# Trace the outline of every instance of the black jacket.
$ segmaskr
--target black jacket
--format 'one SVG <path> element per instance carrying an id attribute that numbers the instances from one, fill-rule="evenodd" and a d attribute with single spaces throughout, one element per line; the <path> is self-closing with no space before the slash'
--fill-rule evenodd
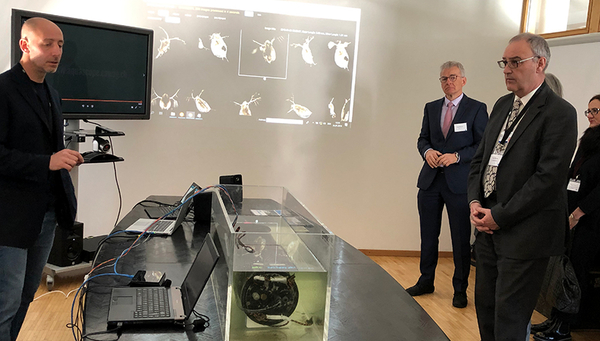
<path id="1" fill-rule="evenodd" d="M 600 233 L 600 126 L 587 129 L 581 140 L 580 145 L 571 166 L 569 173 L 569 178 L 575 178 L 580 181 L 580 186 L 578 191 L 568 191 L 568 196 L 569 212 L 573 212 L 578 206 L 585 214 L 577 224 L 578 229 L 584 228 L 591 229 L 597 233 Z"/>
<path id="2" fill-rule="evenodd" d="M 497 205 L 490 207 L 492 216 L 500 228 L 492 236 L 497 254 L 514 259 L 534 259 L 558 255 L 564 252 L 565 227 L 567 223 L 567 175 L 570 161 L 576 146 L 577 138 L 577 121 L 575 108 L 552 91 L 544 82 L 527 105 L 527 110 L 516 128 L 497 169 L 496 179 L 497 197 Z M 484 201 L 482 181 L 486 168 L 500 132 L 513 105 L 514 95 L 511 93 L 500 98 L 494 106 L 483 138 L 471 164 L 468 186 L 468 202 L 475 200 Z"/>
<path id="3" fill-rule="evenodd" d="M 58 224 L 68 229 L 73 226 L 76 210 L 76 202 L 73 185 L 69 174 L 66 170 L 54 171 L 49 170 L 50 155 L 64 148 L 63 137 L 63 122 L 58 93 L 48 85 L 51 105 L 51 116 L 46 112 L 36 94 L 29 78 L 19 63 L 0 75 L 0 229 L 0 245 L 23 248 L 27 248 L 33 245 L 40 231 L 44 215 L 48 208 L 50 198 L 54 197 Z"/>

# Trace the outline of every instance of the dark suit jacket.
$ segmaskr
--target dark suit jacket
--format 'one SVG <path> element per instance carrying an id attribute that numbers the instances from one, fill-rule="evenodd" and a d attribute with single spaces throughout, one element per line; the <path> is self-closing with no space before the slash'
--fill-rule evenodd
<path id="1" fill-rule="evenodd" d="M 500 228 L 492 236 L 497 253 L 511 258 L 522 259 L 535 259 L 563 253 L 567 211 L 567 197 L 566 191 L 569 163 L 576 145 L 577 133 L 576 110 L 567 102 L 554 93 L 544 82 L 538 90 L 538 94 L 531 99 L 526 112 L 508 144 L 497 170 L 496 183 L 498 204 L 491 208 L 491 214 Z M 500 98 L 495 104 L 483 139 L 472 161 L 469 182 L 468 194 L 469 202 L 476 200 L 483 202 L 482 178 L 499 134 L 513 105 L 514 94 L 509 94 Z"/>
<path id="2" fill-rule="evenodd" d="M 49 86 L 52 116 L 48 117 L 34 91 L 31 82 L 19 63 L 11 69 L 0 75 L 0 217 L 0 245 L 27 248 L 33 245 L 41 229 L 43 218 L 47 209 L 51 192 L 56 198 L 56 206 L 57 220 L 61 226 L 68 228 L 72 227 L 76 210 L 76 201 L 70 176 L 65 169 L 55 172 L 49 170 L 50 155 L 64 148 L 63 137 L 63 123 L 58 93 Z"/>
<path id="3" fill-rule="evenodd" d="M 442 153 L 453 153 L 458 152 L 460 157 L 459 163 L 446 167 L 444 173 L 449 189 L 456 194 L 462 194 L 467 192 L 467 181 L 470 168 L 470 163 L 483 135 L 488 119 L 487 108 L 485 104 L 464 95 L 459 105 L 446 139 L 444 138 L 440 124 L 442 108 L 444 102 L 444 98 L 428 103 L 425 106 L 422 126 L 417 145 L 420 155 L 424 158 L 425 151 L 431 148 Z M 437 171 L 424 162 L 417 183 L 418 188 L 427 190 L 435 178 Z M 455 131 L 455 124 L 465 123 L 467 128 L 463 131 Z"/>

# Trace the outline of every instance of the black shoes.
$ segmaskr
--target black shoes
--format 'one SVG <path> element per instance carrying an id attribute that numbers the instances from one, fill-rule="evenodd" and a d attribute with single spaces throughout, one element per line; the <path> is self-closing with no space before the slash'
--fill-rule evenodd
<path id="1" fill-rule="evenodd" d="M 530 330 L 530 334 L 535 334 L 538 332 L 544 332 L 551 328 L 556 322 L 556 319 L 552 318 L 548 319 L 541 323 L 537 324 L 532 324 Z"/>
<path id="2" fill-rule="evenodd" d="M 454 307 L 459 308 L 464 308 L 466 307 L 468 302 L 467 300 L 467 296 L 465 292 L 455 292 L 453 297 L 452 304 Z"/>
<path id="3" fill-rule="evenodd" d="M 543 331 L 537 332 L 533 335 L 533 339 L 537 341 L 570 341 L 572 340 L 570 332 L 570 325 L 557 319 L 547 330 Z"/>
<path id="4" fill-rule="evenodd" d="M 417 283 L 417 284 L 407 289 L 406 288 L 406 292 L 410 294 L 412 296 L 419 296 L 424 294 L 433 293 L 434 291 L 434 286 L 432 285 L 425 285 Z"/>
<path id="5" fill-rule="evenodd" d="M 405 290 L 412 296 L 419 296 L 425 294 L 433 293 L 435 289 L 433 285 L 426 285 L 417 283 L 413 286 Z M 466 292 L 455 292 L 452 301 L 452 305 L 457 308 L 465 308 L 468 302 Z"/>

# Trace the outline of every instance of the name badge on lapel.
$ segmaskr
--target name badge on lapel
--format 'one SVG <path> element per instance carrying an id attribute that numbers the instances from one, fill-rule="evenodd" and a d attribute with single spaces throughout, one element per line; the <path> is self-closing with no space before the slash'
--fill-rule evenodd
<path id="1" fill-rule="evenodd" d="M 570 179 L 568 184 L 567 189 L 569 191 L 578 192 L 581 184 L 580 180 L 576 179 Z"/>
<path id="2" fill-rule="evenodd" d="M 498 167 L 503 155 L 501 154 L 493 153 L 495 154 L 492 154 L 489 160 L 488 165 Z"/>
<path id="3" fill-rule="evenodd" d="M 457 123 L 455 124 L 454 125 L 454 131 L 457 132 L 462 132 L 467 131 L 467 123 Z"/>

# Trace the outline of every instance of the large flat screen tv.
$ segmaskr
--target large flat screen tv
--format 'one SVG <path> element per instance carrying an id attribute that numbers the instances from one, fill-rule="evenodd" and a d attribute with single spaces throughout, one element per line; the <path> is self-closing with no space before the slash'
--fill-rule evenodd
<path id="1" fill-rule="evenodd" d="M 153 30 L 91 21 L 28 11 L 12 9 L 12 65 L 16 64 L 20 59 L 22 53 L 19 47 L 21 26 L 28 18 L 41 17 L 51 20 L 61 28 L 65 39 L 62 58 L 57 72 L 46 76 L 47 82 L 59 92 L 62 100 L 63 118 L 68 119 L 150 119 L 153 39 Z"/>

